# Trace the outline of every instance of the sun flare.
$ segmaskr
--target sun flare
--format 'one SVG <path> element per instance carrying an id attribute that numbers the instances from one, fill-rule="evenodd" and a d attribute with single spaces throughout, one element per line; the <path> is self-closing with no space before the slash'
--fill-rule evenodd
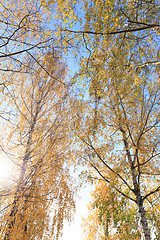
<path id="1" fill-rule="evenodd" d="M 0 155 L 0 184 L 7 184 L 7 183 L 9 180 L 12 174 L 12 167 L 10 161 L 6 158 L 4 156 Z"/>

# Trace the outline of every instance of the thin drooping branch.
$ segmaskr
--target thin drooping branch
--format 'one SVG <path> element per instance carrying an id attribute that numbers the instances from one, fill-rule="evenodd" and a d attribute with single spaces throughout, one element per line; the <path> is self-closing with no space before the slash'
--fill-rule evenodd
<path id="1" fill-rule="evenodd" d="M 78 136 L 81 140 L 93 150 L 98 157 L 99 159 L 104 165 L 105 166 L 112 172 L 121 179 L 128 188 L 134 193 L 134 191 L 129 185 L 126 181 L 119 173 L 115 171 L 105 162 L 97 151 L 93 146 L 92 144 L 87 142 L 82 138 L 79 136 Z"/>
<path id="2" fill-rule="evenodd" d="M 104 176 L 105 175 L 100 172 L 100 171 L 94 164 L 90 163 L 91 165 L 98 173 L 107 183 L 111 183 L 111 181 Z M 112 185 L 113 188 L 122 195 L 128 199 L 134 202 L 136 202 L 136 200 L 130 197 L 120 190 L 114 185 Z"/>

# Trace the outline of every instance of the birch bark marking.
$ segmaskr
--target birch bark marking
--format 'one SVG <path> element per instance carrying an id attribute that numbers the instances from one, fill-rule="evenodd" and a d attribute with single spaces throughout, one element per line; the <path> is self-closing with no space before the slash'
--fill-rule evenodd
<path id="1" fill-rule="evenodd" d="M 145 236 L 145 240 L 151 240 L 151 238 L 150 234 L 147 220 L 145 214 L 145 212 L 142 199 L 140 195 L 138 198 L 137 196 L 137 203 L 139 211 L 141 222 L 143 230 L 144 236 Z"/>
<path id="2" fill-rule="evenodd" d="M 137 182 L 135 167 L 135 158 L 133 161 L 129 150 L 129 146 L 125 135 L 125 131 L 123 130 L 121 126 L 120 127 L 120 131 L 121 131 L 123 135 L 123 139 L 126 151 L 126 152 L 128 159 L 131 168 L 132 178 L 134 189 L 134 193 L 136 197 L 136 201 L 139 211 L 142 227 L 145 238 L 145 240 L 151 240 L 150 232 L 149 231 L 148 223 L 145 215 L 145 211 L 144 209 L 142 197 L 140 192 L 139 183 L 140 182 Z"/>

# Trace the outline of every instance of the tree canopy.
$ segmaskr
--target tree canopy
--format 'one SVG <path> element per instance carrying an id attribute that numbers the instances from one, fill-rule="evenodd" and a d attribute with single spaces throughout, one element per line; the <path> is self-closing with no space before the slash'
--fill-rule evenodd
<path id="1" fill-rule="evenodd" d="M 153 236 L 158 240 L 159 232 L 159 207 L 158 202 L 160 190 L 159 180 L 159 123 L 160 119 L 159 110 L 160 97 L 159 92 L 160 87 L 159 74 L 159 37 L 160 31 L 159 16 L 160 8 L 157 0 L 120 0 L 46 1 L 1 1 L 0 9 L 1 23 L 0 34 L 1 114 L 3 130 L 1 134 L 1 149 L 11 161 L 17 173 L 10 185 L 1 190 L 1 238 L 6 240 L 15 239 L 58 239 L 62 232 L 64 219 L 70 220 L 75 208 L 75 200 L 76 188 L 71 175 L 71 168 L 76 165 L 78 169 L 85 168 L 84 180 L 91 179 L 96 186 L 93 194 L 88 221 L 84 228 L 86 234 L 84 239 L 141 239 L 150 240 Z M 73 70 L 73 62 L 77 63 Z"/>

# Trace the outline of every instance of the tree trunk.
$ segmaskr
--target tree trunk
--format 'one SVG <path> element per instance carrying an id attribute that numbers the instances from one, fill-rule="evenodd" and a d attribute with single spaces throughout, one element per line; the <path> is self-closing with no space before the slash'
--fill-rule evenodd
<path id="1" fill-rule="evenodd" d="M 15 222 L 15 218 L 18 211 L 18 207 L 20 200 L 21 195 L 24 190 L 25 186 L 23 186 L 24 182 L 25 175 L 26 171 L 26 165 L 30 157 L 31 152 L 30 147 L 31 149 L 32 138 L 34 130 L 39 112 L 39 107 L 40 101 L 37 106 L 35 116 L 33 117 L 33 121 L 31 125 L 31 127 L 29 133 L 26 149 L 25 156 L 24 156 L 21 169 L 20 174 L 19 180 L 13 203 L 12 204 L 12 209 L 10 215 L 9 214 L 10 219 L 8 222 L 8 228 L 5 234 L 4 239 L 5 240 L 9 240 L 11 239 L 10 235 L 12 231 L 14 228 Z M 24 229 L 24 233 L 26 233 L 27 227 L 27 226 L 25 223 Z"/>
<path id="2" fill-rule="evenodd" d="M 150 232 L 149 229 L 147 220 L 145 215 L 145 211 L 143 206 L 143 202 L 141 201 L 138 203 L 137 203 L 139 210 L 140 217 L 143 231 L 145 238 L 145 240 L 151 240 Z"/>

